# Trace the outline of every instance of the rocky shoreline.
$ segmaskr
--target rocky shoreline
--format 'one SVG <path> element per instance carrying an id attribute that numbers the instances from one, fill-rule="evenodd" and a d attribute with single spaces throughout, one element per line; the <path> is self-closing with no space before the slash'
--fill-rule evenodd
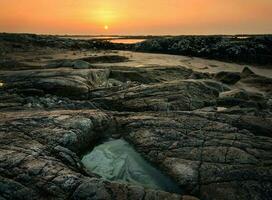
<path id="1" fill-rule="evenodd" d="M 179 55 L 200 57 L 203 58 L 220 60 L 245 64 L 253 64 L 267 67 L 272 65 L 272 53 L 271 49 L 272 41 L 272 35 L 244 35 L 194 36 L 133 36 L 121 37 L 124 38 L 140 38 L 146 40 L 139 43 L 133 44 L 111 43 L 110 41 L 102 39 L 79 39 L 74 39 L 66 37 L 59 37 L 48 35 L 20 34 L 0 33 L 0 40 L 6 43 L 5 47 L 0 47 L 0 51 L 8 51 L 7 44 L 9 43 L 13 44 L 11 48 L 27 49 L 27 46 L 34 46 L 69 49 L 75 50 L 80 49 L 91 49 L 114 50 L 127 50 L 140 52 L 161 53 Z"/>
<path id="2" fill-rule="evenodd" d="M 7 35 L 0 37 L 1 56 L 0 71 L 0 199 L 149 199 L 218 200 L 248 199 L 269 200 L 272 195 L 272 134 L 272 77 L 259 75 L 246 65 L 242 71 L 222 71 L 215 73 L 197 71 L 184 66 L 164 66 L 155 64 L 146 66 L 129 66 L 136 58 L 123 56 L 117 51 L 104 51 L 100 43 L 86 42 L 42 36 Z M 103 138 L 123 138 L 128 142 L 150 163 L 165 174 L 172 178 L 182 190 L 182 194 L 175 194 L 134 185 L 105 180 L 98 175 L 86 170 L 80 159 L 85 152 L 91 149 Z"/>

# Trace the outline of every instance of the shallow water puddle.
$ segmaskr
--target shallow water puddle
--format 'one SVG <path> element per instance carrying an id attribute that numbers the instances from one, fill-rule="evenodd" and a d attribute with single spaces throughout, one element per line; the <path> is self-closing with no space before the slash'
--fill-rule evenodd
<path id="1" fill-rule="evenodd" d="M 97 146 L 91 152 L 82 157 L 82 162 L 86 168 L 90 171 L 99 175 L 108 180 L 139 185 L 149 188 L 162 190 L 175 193 L 181 193 L 180 188 L 169 178 L 156 169 L 143 159 L 140 154 L 135 151 L 131 145 L 122 139 L 109 141 Z"/>
<path id="2" fill-rule="evenodd" d="M 225 107 L 217 107 L 217 111 L 220 112 L 227 110 L 227 108 Z"/>

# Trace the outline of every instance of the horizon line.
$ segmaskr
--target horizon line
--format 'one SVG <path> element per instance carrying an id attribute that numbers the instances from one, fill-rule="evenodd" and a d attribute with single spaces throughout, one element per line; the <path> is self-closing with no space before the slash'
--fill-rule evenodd
<path id="1" fill-rule="evenodd" d="M 3 31 L 5 32 L 0 32 L 0 34 L 21 34 L 36 35 L 53 36 L 76 37 L 80 37 L 105 36 L 105 37 L 108 36 L 112 37 L 117 36 L 135 36 L 135 37 L 139 36 L 152 37 L 153 36 L 157 37 L 176 36 L 261 36 L 272 35 L 272 33 L 243 33 L 225 34 L 220 33 L 210 34 L 160 34 L 162 35 L 158 34 L 72 34 L 68 33 L 64 34 L 52 33 L 44 33 L 26 32 L 7 32 Z"/>

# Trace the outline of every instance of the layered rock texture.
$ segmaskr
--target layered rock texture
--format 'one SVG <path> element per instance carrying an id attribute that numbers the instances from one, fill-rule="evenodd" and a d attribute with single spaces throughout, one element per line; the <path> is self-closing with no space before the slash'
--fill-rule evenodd
<path id="1" fill-rule="evenodd" d="M 5 40 L 14 51 L 1 53 L 0 77 L 0 199 L 134 199 L 205 200 L 269 200 L 272 196 L 272 90 L 272 78 L 261 76 L 253 72 L 250 67 L 245 67 L 243 71 L 226 71 L 213 74 L 197 72 L 182 66 L 163 66 L 157 65 L 138 67 L 124 66 L 130 59 L 116 55 L 90 56 L 75 58 L 70 58 L 71 52 L 67 51 L 66 56 L 40 60 L 41 64 L 37 66 L 37 60 L 31 61 L 36 51 L 40 51 L 40 42 L 37 48 L 35 41 L 31 36 L 32 46 L 28 51 L 28 62 L 21 62 L 19 58 L 24 48 L 15 44 L 14 40 Z M 143 187 L 139 185 L 109 181 L 86 169 L 81 160 L 83 155 L 94 148 L 102 140 L 109 138 L 122 138 L 128 142 L 151 164 L 176 183 L 182 192 L 178 194 Z M 47 45 L 48 51 L 57 53 L 63 43 L 50 37 L 52 41 Z M 109 64 L 121 62 L 119 66 Z M 46 45 L 43 39 L 42 45 Z M 76 48 L 75 42 L 72 47 Z M 10 46 L 14 42 L 14 47 Z"/>

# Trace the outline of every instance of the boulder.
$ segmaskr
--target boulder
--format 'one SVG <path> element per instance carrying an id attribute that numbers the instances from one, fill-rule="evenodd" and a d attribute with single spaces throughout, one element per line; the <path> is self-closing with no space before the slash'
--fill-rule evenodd
<path id="1" fill-rule="evenodd" d="M 241 74 L 236 72 L 220 72 L 215 75 L 215 79 L 222 82 L 223 83 L 227 84 L 232 85 L 238 82 L 241 78 Z"/>
<path id="2" fill-rule="evenodd" d="M 253 75 L 255 75 L 255 74 L 249 67 L 245 67 L 242 72 L 241 74 L 243 78 L 246 77 Z"/>

